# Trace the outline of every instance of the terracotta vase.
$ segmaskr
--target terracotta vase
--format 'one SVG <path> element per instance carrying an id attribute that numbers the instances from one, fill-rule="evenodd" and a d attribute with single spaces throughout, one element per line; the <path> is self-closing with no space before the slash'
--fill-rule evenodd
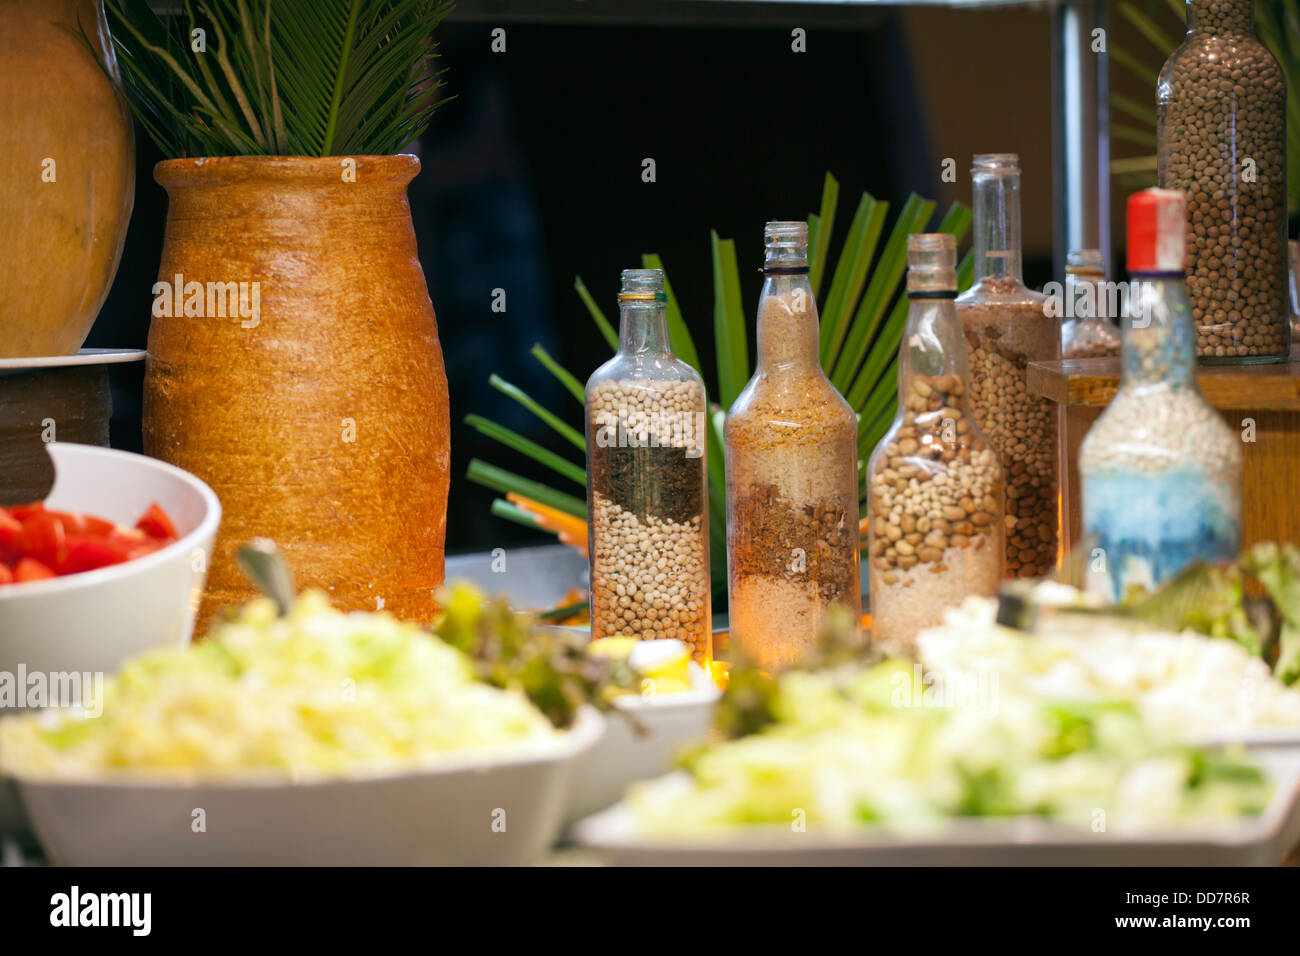
<path id="1" fill-rule="evenodd" d="M 420 168 L 415 156 L 399 155 L 348 158 L 246 157 L 170 160 L 157 165 L 154 178 L 169 192 L 169 208 L 149 339 L 144 401 L 144 451 L 202 477 L 220 497 L 224 513 L 200 613 L 200 629 L 215 608 L 244 601 L 254 593 L 234 561 L 235 548 L 254 537 L 271 538 L 285 551 L 299 587 L 319 586 L 343 609 L 387 609 L 410 620 L 428 621 L 436 610 L 433 593 L 442 581 L 450 440 L 447 384 L 434 313 L 418 257 L 405 188 Z"/>
<path id="2" fill-rule="evenodd" d="M 134 143 L 129 111 L 96 57 L 118 76 L 101 4 L 92 0 L 2 0 L 0 10 L 0 222 L 5 223 L 0 269 L 0 358 L 71 354 L 81 346 L 105 299 L 118 266 L 134 196 Z"/>

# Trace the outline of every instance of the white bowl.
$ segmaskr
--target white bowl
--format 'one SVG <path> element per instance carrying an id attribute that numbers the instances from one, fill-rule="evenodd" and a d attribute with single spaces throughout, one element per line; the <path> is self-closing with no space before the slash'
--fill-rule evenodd
<path id="1" fill-rule="evenodd" d="M 620 799 L 630 783 L 662 776 L 673 768 L 674 757 L 684 746 L 707 738 L 721 692 L 700 666 L 691 663 L 692 689 L 685 692 L 643 696 L 628 695 L 615 700 L 616 713 L 607 716 L 605 736 L 583 761 L 568 818 L 570 823 L 611 805 Z"/>
<path id="2" fill-rule="evenodd" d="M 553 742 L 489 754 L 468 754 L 432 768 L 363 777 L 332 778 L 296 783 L 265 776 L 250 782 L 180 784 L 123 779 L 76 782 L 15 779 L 14 783 L 33 828 L 53 863 L 72 866 L 173 865 L 518 865 L 535 861 L 557 837 L 579 760 L 601 737 L 604 721 L 592 708 L 584 708 L 572 729 Z"/>
<path id="3" fill-rule="evenodd" d="M 213 491 L 197 478 L 173 466 L 145 456 L 93 446 L 55 442 L 48 447 L 57 474 L 46 504 L 50 509 L 78 511 L 132 526 L 155 500 L 173 520 L 180 540 L 158 551 L 121 564 L 52 579 L 0 586 L 0 672 L 17 673 L 20 664 L 28 674 L 111 673 L 129 656 L 156 646 L 185 644 L 190 638 L 222 509 Z"/>

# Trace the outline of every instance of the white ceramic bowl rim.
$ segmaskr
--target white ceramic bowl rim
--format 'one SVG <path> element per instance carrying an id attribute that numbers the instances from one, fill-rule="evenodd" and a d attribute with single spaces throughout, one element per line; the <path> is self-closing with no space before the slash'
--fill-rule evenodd
<path id="1" fill-rule="evenodd" d="M 80 444 L 53 442 L 48 449 L 56 471 L 55 488 L 58 483 L 58 470 L 67 462 L 79 457 L 136 460 L 144 467 L 162 472 L 180 481 L 198 494 L 204 502 L 204 516 L 195 528 L 171 544 L 150 554 L 126 562 L 97 569 L 30 582 L 12 583 L 0 588 L 0 605 L 7 600 L 32 595 L 47 595 L 89 586 L 167 562 L 180 550 L 194 548 L 196 543 L 214 536 L 221 517 L 221 505 L 215 493 L 200 479 L 182 469 L 150 457 L 120 450 Z"/>
<path id="2" fill-rule="evenodd" d="M 486 750 L 458 752 L 447 760 L 437 759 L 405 766 L 350 773 L 318 772 L 291 778 L 280 772 L 267 770 L 225 777 L 172 778 L 123 772 L 90 777 L 24 776 L 20 772 L 1 776 L 26 786 L 49 788 L 88 788 L 104 791 L 139 790 L 184 790 L 219 789 L 224 791 L 289 789 L 360 784 L 411 777 L 429 777 L 473 771 L 478 772 L 570 760 L 589 750 L 599 742 L 605 731 L 604 717 L 591 706 L 584 706 L 579 712 L 572 728 L 544 741 L 524 742 Z"/>

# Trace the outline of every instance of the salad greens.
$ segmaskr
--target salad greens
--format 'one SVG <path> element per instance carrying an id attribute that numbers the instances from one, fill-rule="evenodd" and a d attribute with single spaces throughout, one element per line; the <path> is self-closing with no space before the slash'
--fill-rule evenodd
<path id="1" fill-rule="evenodd" d="M 1237 561 L 1225 565 L 1194 563 L 1153 592 L 1133 595 L 1120 607 L 1120 613 L 1174 632 L 1187 628 L 1209 635 L 1235 640 L 1270 664 L 1276 677 L 1287 685 L 1300 680 L 1300 548 L 1289 544 L 1258 543 Z"/>
<path id="2" fill-rule="evenodd" d="M 564 629 L 538 629 L 530 616 L 514 612 L 503 595 L 490 599 L 468 582 L 455 582 L 439 592 L 439 603 L 443 610 L 433 630 L 447 644 L 465 653 L 472 662 L 476 677 L 493 686 L 520 690 L 556 727 L 569 727 L 584 703 L 606 710 L 617 692 L 636 688 L 639 678 L 623 660 L 587 654 L 584 644 Z"/>
<path id="3" fill-rule="evenodd" d="M 771 720 L 754 732 L 699 748 L 684 759 L 685 774 L 634 787 L 627 799 L 644 832 L 671 838 L 696 836 L 752 825 L 834 832 L 881 824 L 899 830 L 933 830 L 955 817 L 1039 816 L 1098 831 L 1159 828 L 1206 820 L 1222 821 L 1262 810 L 1271 790 L 1261 771 L 1233 757 L 1182 746 L 1155 735 L 1127 702 L 1050 700 L 1023 694 L 998 693 L 984 706 L 927 706 L 919 673 L 910 662 L 888 661 L 871 666 L 850 663 L 818 672 L 789 671 L 774 679 L 765 705 Z"/>
<path id="4" fill-rule="evenodd" d="M 169 777 L 217 778 L 260 771 L 287 772 L 294 776 L 380 771 L 434 763 L 449 756 L 519 746 L 548 747 L 558 734 L 548 719 L 519 689 L 493 687 L 478 679 L 473 662 L 464 653 L 385 613 L 344 613 L 330 607 L 323 593 L 311 590 L 299 596 L 285 617 L 267 597 L 255 600 L 216 626 L 207 639 L 192 646 L 153 650 L 133 659 L 104 684 L 102 717 L 86 718 L 64 711 L 0 720 L 0 766 L 20 775 L 82 778 L 119 770 Z"/>

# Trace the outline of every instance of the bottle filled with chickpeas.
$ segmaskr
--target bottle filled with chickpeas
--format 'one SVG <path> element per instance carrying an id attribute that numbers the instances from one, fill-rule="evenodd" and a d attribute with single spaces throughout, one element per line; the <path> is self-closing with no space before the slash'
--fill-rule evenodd
<path id="1" fill-rule="evenodd" d="M 1003 577 L 1004 478 L 999 459 L 972 416 L 966 343 L 954 307 L 957 286 L 955 237 L 949 233 L 909 235 L 907 291 L 910 308 L 898 356 L 898 414 L 872 455 L 868 469 L 871 642 L 891 653 L 913 653 L 917 631 L 942 623 L 943 612 L 971 595 L 994 596 Z"/>
<path id="2" fill-rule="evenodd" d="M 1162 68 L 1157 85 L 1157 165 L 1159 186 L 1185 194 L 1188 219 L 1186 284 L 1196 331 L 1196 355 L 1205 364 L 1271 363 L 1285 361 L 1291 344 L 1287 309 L 1287 238 L 1286 81 L 1279 64 L 1253 32 L 1254 0 L 1188 0 L 1186 37 Z"/>
<path id="3" fill-rule="evenodd" d="M 1057 563 L 1059 537 L 1057 411 L 1053 402 L 1030 391 L 1026 379 L 1028 362 L 1059 359 L 1061 341 L 1056 311 L 1046 297 L 1027 288 L 1023 283 L 1020 212 L 1021 174 L 1016 154 L 976 154 L 972 169 L 975 283 L 955 301 L 969 348 L 971 403 L 977 422 L 998 455 L 1005 472 L 1004 528 L 1006 578 L 1033 578 L 1052 572 Z"/>
<path id="4" fill-rule="evenodd" d="M 706 397 L 701 375 L 671 352 L 667 327 L 665 279 L 662 271 L 638 269 L 622 272 L 619 345 L 616 355 L 592 374 L 585 390 L 592 639 L 622 635 L 644 639 L 678 639 L 689 645 L 696 660 L 706 667 L 711 657 L 711 610 L 706 453 Z"/>

